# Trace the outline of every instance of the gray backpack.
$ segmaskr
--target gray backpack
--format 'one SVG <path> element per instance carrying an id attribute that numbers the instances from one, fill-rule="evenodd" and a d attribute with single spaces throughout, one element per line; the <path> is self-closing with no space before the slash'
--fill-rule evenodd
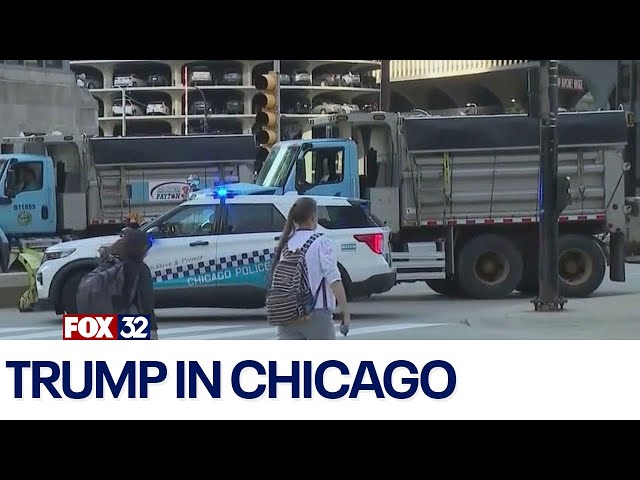
<path id="1" fill-rule="evenodd" d="M 316 233 L 307 240 L 300 250 L 290 251 L 285 244 L 280 258 L 273 270 L 270 287 L 268 291 L 266 299 L 267 321 L 273 325 L 286 325 L 296 320 L 306 317 L 314 310 L 320 289 L 325 287 L 323 279 L 315 294 L 311 292 L 305 256 L 312 243 L 323 234 Z"/>
<path id="2" fill-rule="evenodd" d="M 134 314 L 139 313 L 135 300 L 136 299 L 138 278 L 136 278 L 130 292 L 125 296 L 124 287 L 125 283 L 124 274 L 124 263 L 111 257 L 108 261 L 98 266 L 81 280 L 76 295 L 77 313 L 92 314 Z"/>

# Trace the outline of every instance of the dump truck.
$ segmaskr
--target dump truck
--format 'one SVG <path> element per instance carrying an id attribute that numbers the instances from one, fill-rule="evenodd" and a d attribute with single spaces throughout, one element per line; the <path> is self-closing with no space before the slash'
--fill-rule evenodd
<path id="1" fill-rule="evenodd" d="M 76 137 L 69 135 L 54 134 L 3 138 L 0 159 L 0 268 L 5 272 L 24 249 L 38 250 L 67 239 L 118 233 L 131 218 L 140 223 L 155 218 L 184 200 L 190 193 L 189 177 L 198 179 L 202 188 L 219 183 L 247 182 L 252 180 L 255 156 L 255 141 L 252 135 L 125 137 Z"/>
<path id="2" fill-rule="evenodd" d="M 484 299 L 505 297 L 515 290 L 535 294 L 538 286 L 538 229 L 540 189 L 539 121 L 524 115 L 501 115 L 440 117 L 414 113 L 406 114 L 374 112 L 331 115 L 310 120 L 313 127 L 326 126 L 334 138 L 296 140 L 275 144 L 254 183 L 233 185 L 238 194 L 286 194 L 343 196 L 364 199 L 373 215 L 392 230 L 391 245 L 398 282 L 424 282 L 439 294 Z M 625 282 L 625 258 L 637 254 L 640 231 L 635 151 L 632 140 L 635 124 L 632 115 L 622 111 L 570 112 L 559 114 L 559 201 L 564 208 L 559 219 L 559 267 L 561 296 L 586 297 L 599 288 L 608 268 L 611 281 Z"/>

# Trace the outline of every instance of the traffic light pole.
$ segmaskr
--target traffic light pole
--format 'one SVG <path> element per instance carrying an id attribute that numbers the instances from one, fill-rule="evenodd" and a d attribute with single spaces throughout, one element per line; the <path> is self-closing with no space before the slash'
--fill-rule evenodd
<path id="1" fill-rule="evenodd" d="M 540 60 L 540 179 L 538 200 L 539 204 L 539 291 L 538 296 L 533 301 L 536 311 L 557 311 L 563 308 L 566 301 L 559 296 L 559 270 L 558 239 L 559 235 L 558 222 L 560 211 L 558 191 L 558 128 L 557 116 L 558 108 L 558 60 Z"/>
<path id="2" fill-rule="evenodd" d="M 277 142 L 279 142 L 282 140 L 281 131 L 281 125 L 280 96 L 280 72 L 281 67 L 280 64 L 280 60 L 274 60 L 273 63 L 274 67 L 274 71 L 276 75 L 276 108 L 277 122 L 276 126 Z"/>

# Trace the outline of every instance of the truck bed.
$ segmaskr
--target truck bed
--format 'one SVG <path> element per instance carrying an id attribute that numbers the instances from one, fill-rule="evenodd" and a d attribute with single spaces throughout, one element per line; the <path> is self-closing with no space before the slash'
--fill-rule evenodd
<path id="1" fill-rule="evenodd" d="M 434 117 L 404 118 L 404 126 L 408 159 L 402 167 L 401 199 L 404 225 L 440 225 L 444 224 L 506 222 L 536 222 L 538 213 L 539 143 L 538 122 L 525 116 L 503 116 L 438 118 Z M 614 197 L 623 199 L 624 193 L 621 183 L 623 158 L 622 153 L 627 141 L 626 117 L 623 111 L 561 114 L 559 120 L 559 175 L 571 177 L 572 204 L 564 211 L 562 220 L 602 220 Z"/>
<path id="2" fill-rule="evenodd" d="M 91 153 L 96 170 L 96 176 L 89 186 L 89 224 L 121 223 L 130 212 L 137 212 L 147 220 L 153 219 L 183 201 L 188 191 L 187 178 L 191 175 L 200 176 L 200 188 L 210 187 L 222 182 L 227 183 L 252 180 L 255 157 L 255 141 L 252 135 L 230 135 L 226 136 L 175 136 L 159 137 L 95 138 L 90 140 Z"/>

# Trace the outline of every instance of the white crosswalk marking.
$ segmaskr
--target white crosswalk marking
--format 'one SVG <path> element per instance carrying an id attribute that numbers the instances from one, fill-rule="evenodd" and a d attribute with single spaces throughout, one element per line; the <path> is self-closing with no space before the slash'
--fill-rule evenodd
<path id="1" fill-rule="evenodd" d="M 161 340 L 212 340 L 235 339 L 275 339 L 277 330 L 270 326 L 263 327 L 258 324 L 195 325 L 180 327 L 163 328 L 160 323 L 159 335 Z M 51 340 L 62 339 L 62 327 L 57 328 L 45 327 L 25 327 L 8 327 L 0 328 L 0 340 Z M 371 325 L 354 324 L 352 326 L 347 338 L 357 337 L 381 333 L 442 326 L 450 326 L 453 324 L 441 323 L 394 323 Z M 339 332 L 336 325 L 336 338 L 345 339 Z"/>

